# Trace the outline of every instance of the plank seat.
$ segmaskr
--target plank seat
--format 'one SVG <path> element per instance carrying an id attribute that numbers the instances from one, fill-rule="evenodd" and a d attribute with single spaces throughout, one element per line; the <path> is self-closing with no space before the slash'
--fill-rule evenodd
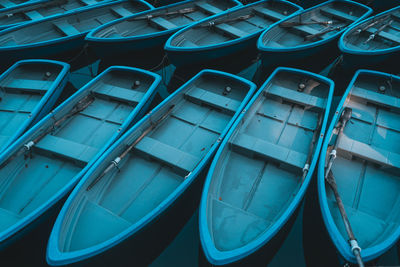
<path id="1" fill-rule="evenodd" d="M 343 134 L 339 138 L 337 151 L 340 155 L 345 157 L 351 159 L 352 155 L 374 163 L 390 168 L 400 169 L 400 154 L 380 148 L 372 146 L 367 144 L 350 138 Z"/>
<path id="2" fill-rule="evenodd" d="M 286 16 L 276 11 L 261 7 L 258 7 L 253 9 L 254 13 L 255 13 L 258 15 L 272 19 L 278 21 L 285 18 Z"/>
<path id="3" fill-rule="evenodd" d="M 16 4 L 8 0 L 0 0 L 0 5 L 4 7 L 4 8 L 8 8 L 16 6 Z"/>
<path id="4" fill-rule="evenodd" d="M 275 96 L 303 106 L 315 108 L 321 110 L 325 110 L 326 100 L 322 98 L 293 90 L 280 86 L 276 85 L 272 85 L 268 90 L 263 93 L 265 94 Z"/>
<path id="5" fill-rule="evenodd" d="M 400 99 L 396 97 L 392 96 L 385 95 L 377 92 L 375 92 L 358 87 L 354 87 L 351 92 L 351 95 L 355 97 L 363 99 L 371 103 L 373 103 L 382 106 L 398 109 L 400 108 Z"/>
<path id="6" fill-rule="evenodd" d="M 93 5 L 99 3 L 95 0 L 80 0 L 80 2 L 88 6 L 91 5 Z"/>
<path id="7" fill-rule="evenodd" d="M 129 89 L 124 88 L 109 84 L 104 84 L 94 90 L 93 93 L 101 98 L 111 99 L 122 102 L 134 105 L 138 104 L 143 98 L 145 94 L 145 93 Z"/>
<path id="8" fill-rule="evenodd" d="M 195 6 L 208 13 L 213 14 L 217 14 L 222 12 L 224 11 L 214 6 L 204 2 L 197 2 L 199 3 L 195 3 Z"/>
<path id="9" fill-rule="evenodd" d="M 326 6 L 321 8 L 320 11 L 322 14 L 327 15 L 340 20 L 350 22 L 356 21 L 359 18 L 357 17 L 341 11 L 339 10 L 334 9 L 330 7 Z"/>
<path id="10" fill-rule="evenodd" d="M 209 91 L 203 89 L 198 87 L 194 87 L 188 91 L 185 95 L 186 97 L 194 103 L 200 104 L 204 104 L 220 109 L 229 113 L 235 113 L 241 104 L 241 102 L 222 95 L 219 95 Z"/>
<path id="11" fill-rule="evenodd" d="M 156 17 L 151 19 L 150 18 L 150 23 L 165 30 L 173 29 L 177 27 L 178 26 L 169 21 L 161 17 Z"/>
<path id="12" fill-rule="evenodd" d="M 377 36 L 378 36 L 389 41 L 391 41 L 397 44 L 400 44 L 400 36 L 399 36 L 396 35 L 385 31 L 381 31 Z M 369 33 L 369 34 L 373 34 L 378 30 L 375 28 L 370 28 L 365 31 Z M 400 33 L 398 34 L 400 35 Z"/>
<path id="13" fill-rule="evenodd" d="M 94 156 L 99 152 L 97 148 L 78 143 L 62 138 L 48 134 L 42 139 L 38 143 L 35 147 L 36 149 L 41 151 L 41 152 L 53 154 L 60 156 L 64 158 L 76 161 L 81 164 L 85 165 L 92 160 Z"/>
<path id="14" fill-rule="evenodd" d="M 134 14 L 125 8 L 121 6 L 114 6 L 116 7 L 111 7 L 111 11 L 117 15 L 118 16 L 122 17 L 126 17 Z"/>
<path id="15" fill-rule="evenodd" d="M 234 27 L 228 24 L 224 23 L 214 26 L 220 30 L 224 33 L 225 33 L 234 38 L 240 38 L 245 37 L 249 34 L 245 32 L 236 27 Z"/>
<path id="16" fill-rule="evenodd" d="M 241 152 L 246 155 L 254 157 L 255 156 L 264 158 L 268 160 L 272 160 L 278 163 L 294 167 L 301 171 L 303 169 L 307 159 L 307 155 L 290 149 L 276 144 L 274 144 L 256 137 L 241 133 L 233 140 L 231 144 L 234 151 Z"/>
<path id="17" fill-rule="evenodd" d="M 38 12 L 34 10 L 30 11 L 24 13 L 26 17 L 27 16 L 29 19 L 34 20 L 38 20 L 43 18 L 43 15 Z"/>
<path id="18" fill-rule="evenodd" d="M 52 86 L 53 82 L 54 81 L 42 80 L 21 79 L 13 79 L 3 85 L 0 85 L 0 87 L 10 90 L 15 90 L 27 92 L 37 93 L 42 94 L 46 93 L 48 89 Z"/>
<path id="19" fill-rule="evenodd" d="M 80 34 L 80 33 L 77 29 L 67 22 L 65 21 L 59 21 L 57 22 L 53 22 L 53 25 L 66 36 L 70 36 Z"/>
<path id="20" fill-rule="evenodd" d="M 136 145 L 135 149 L 153 158 L 155 158 L 170 166 L 186 173 L 193 171 L 193 170 L 201 159 L 193 155 L 176 148 L 152 138 L 146 136 Z"/>
<path id="21" fill-rule="evenodd" d="M 315 29 L 309 26 L 305 25 L 299 25 L 301 26 L 297 26 L 291 27 L 294 29 L 302 33 L 307 36 L 308 35 L 312 35 L 319 34 L 321 31 L 317 29 Z"/>

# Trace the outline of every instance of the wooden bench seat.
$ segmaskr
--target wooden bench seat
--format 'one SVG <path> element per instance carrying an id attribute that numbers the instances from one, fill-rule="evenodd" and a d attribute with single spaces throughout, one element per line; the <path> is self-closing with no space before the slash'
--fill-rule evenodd
<path id="1" fill-rule="evenodd" d="M 93 5 L 98 3 L 100 3 L 95 0 L 80 0 L 80 2 L 88 6 L 91 5 Z"/>
<path id="2" fill-rule="evenodd" d="M 234 38 L 240 38 L 245 37 L 249 34 L 243 31 L 238 28 L 237 28 L 225 23 L 223 23 L 215 26 L 216 28 L 224 33 L 225 33 Z"/>
<path id="3" fill-rule="evenodd" d="M 101 98 L 111 99 L 129 104 L 137 105 L 143 98 L 145 93 L 129 89 L 124 88 L 109 84 L 104 84 L 94 90 L 93 93 Z"/>
<path id="4" fill-rule="evenodd" d="M 264 91 L 264 94 L 282 98 L 288 101 L 293 102 L 300 105 L 308 107 L 315 108 L 320 110 L 324 110 L 326 105 L 326 99 L 322 98 L 293 90 L 283 87 L 277 85 L 273 85 L 266 91 Z"/>
<path id="5" fill-rule="evenodd" d="M 217 14 L 222 12 L 224 11 L 214 6 L 204 2 L 197 2 L 199 3 L 195 3 L 195 7 L 196 6 L 202 10 L 208 13 L 213 14 Z"/>
<path id="6" fill-rule="evenodd" d="M 150 137 L 145 137 L 136 145 L 135 149 L 139 151 L 168 165 L 181 171 L 188 173 L 194 170 L 198 163 L 201 159 L 191 154 L 185 152 L 179 149 L 166 144 L 159 141 Z"/>
<path id="7" fill-rule="evenodd" d="M 111 10 L 114 13 L 118 16 L 121 17 L 126 17 L 134 14 L 125 8 L 121 6 L 114 6 L 116 7 L 112 7 Z"/>
<path id="8" fill-rule="evenodd" d="M 44 18 L 43 15 L 42 15 L 38 12 L 34 10 L 27 12 L 24 13 L 26 17 L 27 17 L 32 20 L 38 20 Z"/>
<path id="9" fill-rule="evenodd" d="M 375 92 L 358 87 L 354 87 L 351 92 L 351 95 L 357 98 L 360 98 L 372 103 L 383 106 L 391 108 L 399 109 L 400 107 L 400 99 L 396 97 L 390 96 L 376 92 Z"/>
<path id="10" fill-rule="evenodd" d="M 255 7 L 257 8 L 253 8 L 254 13 L 255 13 L 258 15 L 272 19 L 276 21 L 278 21 L 282 19 L 286 18 L 286 16 L 273 10 L 268 9 L 261 7 Z"/>
<path id="11" fill-rule="evenodd" d="M 47 135 L 34 147 L 44 153 L 48 153 L 57 155 L 67 159 L 73 160 L 83 165 L 85 165 L 92 160 L 94 156 L 99 152 L 97 148 L 78 143 L 62 138 L 55 136 L 51 135 Z"/>
<path id="12" fill-rule="evenodd" d="M 173 29 L 177 27 L 178 26 L 169 21 L 161 17 L 156 17 L 151 19 L 150 18 L 150 23 L 165 30 Z"/>
<path id="13" fill-rule="evenodd" d="M 185 96 L 194 103 L 203 104 L 204 104 L 223 110 L 229 113 L 235 113 L 239 107 L 241 103 L 240 101 L 232 99 L 228 97 L 221 95 L 216 94 L 198 87 L 195 87 L 191 89 L 185 94 Z"/>
<path id="14" fill-rule="evenodd" d="M 13 79 L 3 85 L 1 83 L 0 87 L 7 89 L 15 90 L 20 91 L 37 93 L 42 94 L 46 93 L 48 89 L 52 86 L 53 82 L 54 81 L 40 80 L 20 79 Z"/>
<path id="15" fill-rule="evenodd" d="M 322 14 L 327 15 L 331 17 L 336 18 L 343 21 L 350 22 L 356 21 L 359 18 L 357 17 L 341 11 L 339 10 L 334 9 L 330 7 L 326 6 L 321 8 L 320 11 Z"/>
<path id="16" fill-rule="evenodd" d="M 297 26 L 291 27 L 294 29 L 304 34 L 305 36 L 310 35 L 315 35 L 320 33 L 321 31 L 317 29 L 315 29 L 309 26 L 305 25 L 299 25 L 301 26 Z"/>
<path id="17" fill-rule="evenodd" d="M 57 22 L 53 22 L 53 25 L 66 36 L 70 36 L 80 34 L 80 33 L 77 29 L 67 22 L 65 21 L 59 21 Z"/>
<path id="18" fill-rule="evenodd" d="M 338 146 L 337 150 L 340 155 L 346 158 L 351 159 L 352 155 L 374 163 L 387 167 L 391 168 L 400 169 L 400 154 L 380 148 L 371 146 L 365 143 L 360 142 L 356 140 L 351 139 L 345 135 L 341 135 L 338 142 Z"/>
<path id="19" fill-rule="evenodd" d="M 291 167 L 294 167 L 301 171 L 303 169 L 307 159 L 307 155 L 290 149 L 276 144 L 274 144 L 256 137 L 241 133 L 242 134 L 238 134 L 231 144 L 233 148 L 233 150 L 252 157 L 256 156 L 272 160 L 278 163 L 287 165 Z"/>

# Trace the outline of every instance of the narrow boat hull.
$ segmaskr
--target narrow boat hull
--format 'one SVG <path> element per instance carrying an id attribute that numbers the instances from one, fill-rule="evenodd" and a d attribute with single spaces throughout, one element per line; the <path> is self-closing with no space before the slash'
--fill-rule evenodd
<path id="1" fill-rule="evenodd" d="M 0 154 L 27 130 L 42 118 L 49 113 L 58 99 L 67 83 L 69 78 L 69 65 L 63 62 L 44 60 L 24 60 L 18 62 L 8 69 L 1 77 L 0 82 L 6 91 L 2 97 L 1 109 L 4 114 L 2 118 L 3 120 L 2 131 L 0 131 L 1 140 L 0 145 Z M 39 73 L 34 74 L 28 73 L 29 67 L 36 65 L 37 69 L 45 68 L 47 64 L 47 69 L 50 75 L 54 75 L 54 72 L 58 72 L 56 78 L 52 78 L 50 88 L 45 84 L 40 84 L 40 82 L 49 82 L 44 70 L 40 77 Z M 14 73 L 25 68 L 26 72 L 26 80 L 24 80 L 24 74 L 20 73 L 18 77 L 14 77 Z M 9 88 L 10 79 L 21 79 L 20 81 Z M 21 96 L 27 96 L 31 93 L 31 99 L 22 97 L 24 98 L 19 99 L 18 92 L 22 94 Z M 40 100 L 36 99 L 35 90 L 42 96 Z M 23 119 L 17 115 L 26 113 L 27 117 Z M 9 106 L 7 102 L 14 103 L 20 103 Z M 8 116 L 10 111 L 15 115 Z M 25 101 L 25 104 L 21 106 L 21 101 Z M 43 89 L 48 92 L 39 92 Z M 33 82 L 38 82 L 37 86 Z M 6 92 L 10 93 L 9 96 Z"/>
<path id="2" fill-rule="evenodd" d="M 114 262 L 124 259 L 123 264 L 133 261 L 141 266 L 147 264 L 158 255 L 191 216 L 197 205 L 202 184 L 211 159 L 226 133 L 254 91 L 255 85 L 248 81 L 230 74 L 211 70 L 203 70 L 148 114 L 113 145 L 91 168 L 67 200 L 54 226 L 47 248 L 47 260 L 50 265 L 78 264 L 83 261 Z M 116 154 L 120 163 L 117 173 L 110 169 L 106 171 L 110 158 L 115 158 Z M 95 223 L 99 228 L 87 227 Z M 121 188 L 131 188 L 126 191 Z M 63 235 L 66 230 L 69 234 Z"/>
<path id="3" fill-rule="evenodd" d="M 337 42 L 342 34 L 345 30 L 368 16 L 372 11 L 372 9 L 364 5 L 348 0 L 332 0 L 320 4 L 304 11 L 297 15 L 293 15 L 286 19 L 272 26 L 262 33 L 258 40 L 257 46 L 260 53 L 263 67 L 269 67 L 275 64 L 284 64 L 290 61 L 296 61 L 318 55 L 318 61 L 328 61 L 332 58 L 339 55 L 337 47 Z M 304 63 L 310 64 L 309 60 Z"/>
<path id="4" fill-rule="evenodd" d="M 150 55 L 155 50 L 162 51 L 165 43 L 171 35 L 180 29 L 195 22 L 218 13 L 222 13 L 227 9 L 234 8 L 242 4 L 235 0 L 219 0 L 215 2 L 215 6 L 211 4 L 213 2 L 201 1 L 190 1 L 188 0 L 161 7 L 144 13 L 120 19 L 97 28 L 91 31 L 86 38 L 89 47 L 99 58 L 103 59 L 119 57 L 123 58 L 130 53 L 145 53 Z M 162 13 L 177 12 L 181 10 L 189 10 L 187 15 L 183 15 L 179 17 L 165 15 Z M 142 25 L 142 20 L 146 19 L 147 15 L 149 18 L 147 24 Z M 196 6 L 202 6 L 202 9 Z"/>
<path id="5" fill-rule="evenodd" d="M 353 26 L 344 32 L 339 41 L 339 48 L 343 55 L 344 63 L 346 68 L 372 67 L 381 64 L 383 65 L 397 62 L 400 56 L 400 44 L 399 31 L 397 18 L 399 15 L 400 10 L 399 6 L 362 21 Z M 388 69 L 382 69 L 386 71 Z"/>
<path id="6" fill-rule="evenodd" d="M 213 265 L 252 266 L 262 262 L 267 264 L 279 248 L 294 222 L 316 165 L 328 118 L 334 85 L 332 81 L 321 76 L 305 71 L 282 67 L 275 70 L 250 101 L 225 138 L 213 161 L 206 179 L 199 210 L 199 219 L 200 241 L 207 260 Z"/>
<path id="7" fill-rule="evenodd" d="M 359 70 L 353 78 L 339 104 L 331 123 L 322 147 L 318 170 L 318 194 L 320 207 L 324 223 L 337 252 L 346 262 L 353 263 L 357 262 L 348 241 L 349 237 L 343 225 L 343 218 L 337 205 L 338 201 L 333 192 L 333 185 L 325 180 L 326 169 L 331 166 L 330 170 L 333 177 L 354 235 L 361 249 L 361 256 L 365 262 L 373 262 L 390 249 L 396 242 L 400 235 L 400 230 L 398 208 L 399 204 L 398 189 L 400 185 L 398 181 L 399 174 L 398 155 L 398 141 L 400 137 L 397 126 L 399 121 L 398 106 L 400 77 L 376 71 Z M 344 124 L 341 117 L 345 110 L 349 121 Z"/>
<path id="8" fill-rule="evenodd" d="M 140 69 L 124 67 L 111 67 L 95 78 L 69 98 L 27 132 L 11 146 L 1 154 L 0 178 L 2 183 L 9 185 L 1 187 L 3 197 L 0 201 L 0 249 L 5 250 L 16 241 L 21 240 L 15 247 L 23 246 L 24 239 L 38 235 L 28 233 L 38 227 L 46 228 L 48 223 L 47 218 L 52 218 L 53 213 L 65 198 L 86 171 L 121 134 L 145 113 L 151 102 L 157 92 L 161 77 L 156 74 Z M 19 164 L 23 164 L 24 168 L 19 168 Z M 25 154 L 29 150 L 30 157 Z"/>
<path id="9" fill-rule="evenodd" d="M 285 1 L 259 1 L 259 2 L 241 7 L 235 9 L 191 25 L 174 34 L 165 44 L 165 49 L 171 63 L 177 67 L 181 67 L 187 65 L 202 64 L 233 55 L 242 51 L 255 50 L 258 38 L 262 31 L 275 23 L 301 11 L 301 7 Z M 236 18 L 246 18 L 242 20 Z M 190 45 L 185 45 L 187 41 Z"/>

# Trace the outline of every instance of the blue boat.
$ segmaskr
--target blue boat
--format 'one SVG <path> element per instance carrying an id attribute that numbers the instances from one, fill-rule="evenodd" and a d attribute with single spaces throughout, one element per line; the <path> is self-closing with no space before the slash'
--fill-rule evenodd
<path id="1" fill-rule="evenodd" d="M 199 225 L 201 245 L 208 261 L 213 265 L 239 264 L 245 266 L 258 266 L 260 262 L 267 264 L 285 238 L 284 232 L 289 232 L 294 217 L 309 184 L 316 166 L 326 127 L 335 83 L 319 75 L 296 69 L 280 67 L 276 69 L 251 100 L 230 130 L 218 151 L 212 163 L 205 182 L 199 210 Z"/>
<path id="2" fill-rule="evenodd" d="M 303 9 L 302 8 L 287 1 L 275 0 L 264 0 L 229 11 L 220 14 L 191 25 L 179 31 L 169 38 L 165 45 L 165 49 L 168 55 L 169 61 L 176 66 L 191 65 L 219 59 L 230 56 L 236 53 L 250 49 L 256 50 L 256 46 L 257 40 L 261 32 L 273 24 Z"/>
<path id="3" fill-rule="evenodd" d="M 326 58 L 330 53 L 335 55 L 339 54 L 337 47 L 337 41 L 346 28 L 368 16 L 372 11 L 372 9 L 356 2 L 344 0 L 331 0 L 306 10 L 274 25 L 261 34 L 257 44 L 259 50 L 261 55 L 262 64 L 266 67 L 276 63 L 283 63 L 301 60 L 318 54 Z"/>
<path id="4" fill-rule="evenodd" d="M 69 65 L 58 61 L 42 60 L 24 60 L 16 63 L 12 66 L 0 76 L 0 146 L 0 153 L 9 146 L 31 126 L 47 114 L 54 105 L 64 88 L 69 78 Z"/>
<path id="5" fill-rule="evenodd" d="M 47 250 L 47 262 L 51 265 L 63 265 L 82 261 L 93 262 L 133 262 L 138 266 L 144 266 L 143 258 L 157 250 L 159 245 L 166 237 L 173 238 L 197 207 L 202 181 L 202 175 L 223 138 L 255 90 L 254 84 L 242 78 L 226 73 L 210 70 L 203 70 L 171 95 L 147 115 L 114 144 L 93 166 L 73 191 L 60 212 L 49 239 Z"/>
<path id="6" fill-rule="evenodd" d="M 25 5 L 21 6 L 17 6 L 5 9 L 0 9 L 0 30 L 1 30 L 24 23 L 34 21 L 48 17 L 54 15 L 61 14 L 80 8 L 84 8 L 100 3 L 107 0 L 45 0 L 41 1 L 28 1 Z"/>
<path id="7" fill-rule="evenodd" d="M 389 60 L 393 61 L 397 63 L 400 55 L 400 6 L 389 10 L 360 22 L 347 30 L 342 36 L 339 42 L 339 47 L 344 57 L 344 62 L 348 67 L 371 65 L 380 63 Z"/>
<path id="8" fill-rule="evenodd" d="M 348 262 L 356 264 L 356 259 L 353 254 L 333 190 L 331 177 L 333 177 L 356 240 L 361 250 L 362 259 L 366 262 L 370 262 L 376 259 L 391 248 L 396 242 L 400 236 L 399 218 L 399 197 L 400 183 L 399 176 L 400 160 L 399 147 L 400 141 L 399 125 L 400 117 L 398 113 L 400 92 L 400 77 L 375 71 L 359 70 L 355 75 L 344 95 L 332 120 L 323 145 L 318 170 L 318 190 L 320 207 L 327 231 L 339 255 Z"/>
<path id="9" fill-rule="evenodd" d="M 139 69 L 124 67 L 111 67 L 98 76 L 74 94 L 29 130 L 0 155 L 0 250 L 5 249 L 17 240 L 24 242 L 22 238 L 27 233 L 45 223 L 50 209 L 55 212 L 54 207 L 76 184 L 86 171 L 103 153 L 128 127 L 144 114 L 156 92 L 157 87 L 161 79 L 159 75 Z"/>
<path id="10" fill-rule="evenodd" d="M 152 10 L 136 15 L 120 19 L 97 28 L 92 31 L 87 35 L 86 40 L 89 46 L 99 58 L 110 57 L 117 55 L 127 56 L 130 52 L 134 52 L 157 49 L 162 50 L 165 43 L 171 35 L 180 29 L 192 23 L 235 7 L 241 5 L 237 0 L 189 0 Z"/>
<path id="11" fill-rule="evenodd" d="M 75 57 L 84 47 L 84 39 L 87 33 L 94 28 L 119 18 L 141 12 L 152 8 L 148 3 L 140 0 L 120 0 L 96 5 L 85 9 L 80 9 L 63 14 L 54 16 L 9 28 L 0 32 L 0 60 L 5 60 L 9 61 L 30 58 L 56 58 Z"/>

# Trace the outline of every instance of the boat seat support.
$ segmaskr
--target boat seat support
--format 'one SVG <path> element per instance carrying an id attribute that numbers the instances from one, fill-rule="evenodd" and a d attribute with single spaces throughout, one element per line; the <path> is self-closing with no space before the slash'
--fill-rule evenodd
<path id="1" fill-rule="evenodd" d="M 196 6 L 202 10 L 206 12 L 211 14 L 215 14 L 223 12 L 224 11 L 214 6 L 204 2 L 198 2 L 200 3 L 195 3 Z"/>
<path id="2" fill-rule="evenodd" d="M 53 81 L 41 80 L 20 79 L 12 79 L 7 83 L 3 85 L 0 85 L 0 87 L 7 89 L 22 91 L 28 92 L 32 92 L 42 94 L 46 93 L 53 83 Z"/>
<path id="3" fill-rule="evenodd" d="M 400 109 L 400 99 L 396 97 L 386 95 L 368 90 L 358 87 L 354 87 L 351 92 L 352 96 L 366 100 L 369 102 L 389 108 Z"/>
<path id="4" fill-rule="evenodd" d="M 261 7 L 256 7 L 258 8 L 254 8 L 253 11 L 256 14 L 265 17 L 278 21 L 285 18 L 286 16 L 277 12 L 273 10 L 268 9 Z"/>

